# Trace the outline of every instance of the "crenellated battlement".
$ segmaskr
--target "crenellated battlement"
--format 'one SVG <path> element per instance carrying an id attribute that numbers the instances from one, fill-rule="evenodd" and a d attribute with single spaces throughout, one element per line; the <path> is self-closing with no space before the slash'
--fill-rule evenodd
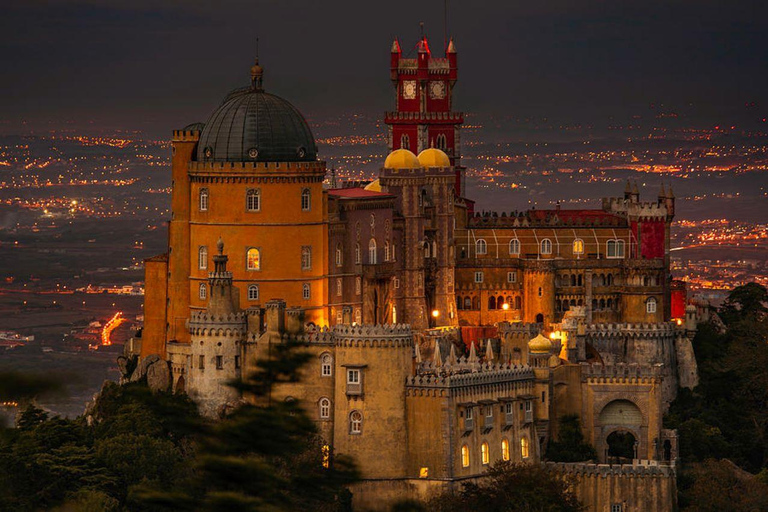
<path id="1" fill-rule="evenodd" d="M 653 220 L 665 220 L 669 213 L 666 205 L 655 202 L 637 202 L 623 198 L 603 198 L 603 210 L 612 213 L 623 214 L 631 218 L 644 220 L 648 219 Z"/>
<path id="2" fill-rule="evenodd" d="M 431 363 L 426 363 L 421 365 L 416 375 L 409 376 L 406 380 L 406 386 L 426 388 L 456 388 L 500 383 L 512 381 L 530 380 L 534 378 L 534 373 L 532 367 L 500 363 L 492 364 L 488 363 L 478 364 L 468 363 L 465 358 L 460 358 L 456 365 L 447 364 L 437 367 Z"/>
<path id="3" fill-rule="evenodd" d="M 677 327 L 674 322 L 666 322 L 664 323 L 628 323 L 614 324 L 610 323 L 590 324 L 586 326 L 586 333 L 588 337 L 611 337 L 616 336 L 643 337 L 647 338 L 650 337 L 667 338 L 675 335 Z"/>
<path id="4" fill-rule="evenodd" d="M 332 332 L 336 346 L 359 346 L 382 347 L 408 347 L 413 346 L 413 336 L 410 325 L 404 324 L 388 324 L 384 325 L 338 325 L 334 326 Z"/>
<path id="5" fill-rule="evenodd" d="M 546 467 L 561 474 L 583 477 L 603 477 L 616 476 L 639 477 L 672 477 L 676 476 L 675 466 L 667 464 L 659 464 L 654 461 L 644 461 L 648 463 L 630 464 L 602 464 L 580 463 L 567 463 L 545 462 Z"/>
<path id="6" fill-rule="evenodd" d="M 582 381 L 600 382 L 611 383 L 622 382 L 626 383 L 648 381 L 661 381 L 663 364 L 649 365 L 641 365 L 634 363 L 629 364 L 621 363 L 609 365 L 605 365 L 597 363 L 581 363 L 581 375 Z"/>
<path id="7" fill-rule="evenodd" d="M 229 314 L 230 315 L 218 315 L 212 314 L 205 310 L 191 312 L 191 317 L 186 321 L 186 326 L 190 333 L 195 336 L 204 336 L 206 335 L 243 337 L 247 330 L 247 313 L 243 311 Z"/>
<path id="8" fill-rule="evenodd" d="M 589 228 L 596 227 L 623 227 L 627 225 L 626 219 L 618 215 L 596 211 L 602 215 L 575 215 L 569 214 L 568 210 L 550 210 L 552 211 L 498 212 L 478 212 L 468 219 L 468 229 L 492 227 L 521 228 L 581 227 Z"/>

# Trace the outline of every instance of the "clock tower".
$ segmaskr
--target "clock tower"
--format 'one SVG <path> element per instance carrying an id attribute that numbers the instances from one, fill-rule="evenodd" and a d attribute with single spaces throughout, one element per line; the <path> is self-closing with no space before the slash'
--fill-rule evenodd
<path id="1" fill-rule="evenodd" d="M 392 43 L 390 77 L 395 88 L 396 96 L 396 111 L 385 113 L 385 122 L 388 126 L 388 139 L 389 151 L 405 148 L 418 155 L 422 150 L 432 147 L 443 150 L 448 156 L 456 171 L 455 189 L 457 196 L 464 196 L 464 169 L 461 165 L 460 140 L 460 128 L 463 122 L 463 113 L 452 111 L 452 92 L 457 79 L 457 57 L 455 45 L 451 39 L 442 58 L 432 56 L 426 36 L 416 44 L 417 58 L 403 58 L 400 45 L 397 39 Z"/>

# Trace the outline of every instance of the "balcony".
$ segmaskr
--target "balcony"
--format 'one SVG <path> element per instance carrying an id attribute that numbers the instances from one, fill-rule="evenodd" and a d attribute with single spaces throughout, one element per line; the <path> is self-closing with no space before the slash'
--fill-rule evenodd
<path id="1" fill-rule="evenodd" d="M 395 276 L 395 261 L 384 261 L 384 262 L 373 264 L 362 264 L 362 270 L 363 276 L 367 279 L 371 280 L 382 279 L 389 279 Z"/>

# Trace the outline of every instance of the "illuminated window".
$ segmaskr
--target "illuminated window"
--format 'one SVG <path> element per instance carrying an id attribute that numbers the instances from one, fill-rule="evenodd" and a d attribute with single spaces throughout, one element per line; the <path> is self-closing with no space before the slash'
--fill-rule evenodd
<path id="1" fill-rule="evenodd" d="M 470 463 L 470 457 L 469 450 L 467 445 L 463 445 L 461 448 L 461 453 L 462 467 L 469 467 Z"/>
<path id="2" fill-rule="evenodd" d="M 357 264 L 361 264 L 361 251 L 360 244 L 356 242 L 355 249 L 355 263 Z"/>
<path id="3" fill-rule="evenodd" d="M 481 271 L 476 271 L 474 275 L 474 282 L 477 283 L 482 283 L 484 279 L 484 273 Z"/>
<path id="4" fill-rule="evenodd" d="M 341 296 L 342 294 L 342 280 L 341 278 L 337 278 L 336 281 L 336 294 L 337 296 Z"/>
<path id="5" fill-rule="evenodd" d="M 529 456 L 529 442 L 527 438 L 526 437 L 522 437 L 520 441 L 521 449 L 521 455 L 523 459 L 527 459 Z"/>
<path id="6" fill-rule="evenodd" d="M 487 254 L 487 244 L 485 240 L 483 239 L 478 239 L 476 242 L 476 254 L 479 255 L 483 255 Z"/>
<path id="7" fill-rule="evenodd" d="M 356 308 L 354 316 L 356 325 L 357 324 L 361 324 L 361 310 Z"/>
<path id="8" fill-rule="evenodd" d="M 401 134 L 401 142 L 400 147 L 404 149 L 409 149 L 409 137 L 407 134 L 403 134 L 402 136 Z"/>
<path id="9" fill-rule="evenodd" d="M 583 254 L 584 252 L 584 241 L 581 239 L 575 239 L 573 243 L 573 253 L 577 255 Z"/>
<path id="10" fill-rule="evenodd" d="M 509 254 L 514 255 L 519 255 L 520 253 L 520 241 L 517 239 L 512 239 L 509 244 Z"/>
<path id="11" fill-rule="evenodd" d="M 625 241 L 616 239 L 614 240 L 607 240 L 607 249 L 606 254 L 608 258 L 624 258 Z"/>
<path id="12" fill-rule="evenodd" d="M 302 291 L 302 295 L 304 300 L 309 300 L 311 296 L 311 289 L 309 284 L 306 282 L 303 286 Z"/>
<path id="13" fill-rule="evenodd" d="M 511 460 L 510 459 L 509 441 L 506 439 L 502 439 L 501 446 L 502 460 L 507 461 Z"/>
<path id="14" fill-rule="evenodd" d="M 205 300 L 207 295 L 207 288 L 205 283 L 200 283 L 199 288 L 199 297 L 201 300 Z"/>
<path id="15" fill-rule="evenodd" d="M 246 207 L 247 211 L 251 212 L 255 212 L 260 211 L 260 200 L 261 196 L 260 189 L 248 189 L 246 195 Z"/>
<path id="16" fill-rule="evenodd" d="M 310 211 L 311 207 L 311 194 L 310 190 L 306 188 L 302 190 L 301 197 L 301 207 L 302 211 Z"/>
<path id="17" fill-rule="evenodd" d="M 650 297 L 646 302 L 646 312 L 649 313 L 656 313 L 657 309 L 657 301 L 654 297 Z"/>
<path id="18" fill-rule="evenodd" d="M 484 465 L 488 465 L 490 461 L 489 446 L 487 442 L 483 442 L 481 445 L 481 456 L 482 464 Z"/>
<path id="19" fill-rule="evenodd" d="M 247 251 L 247 270 L 260 270 L 260 250 L 257 248 L 249 248 Z"/>
<path id="20" fill-rule="evenodd" d="M 251 301 L 255 301 L 259 299 L 259 288 L 257 284 L 252 284 L 248 286 L 248 300 Z"/>
<path id="21" fill-rule="evenodd" d="M 548 254 L 552 254 L 552 244 L 551 240 L 547 239 L 543 239 L 541 242 L 541 254 L 548 255 Z"/>
<path id="22" fill-rule="evenodd" d="M 392 323 L 395 324 L 397 323 L 397 311 L 396 306 L 392 306 Z"/>
<path id="23" fill-rule="evenodd" d="M 301 255 L 301 270 L 311 270 L 311 246 L 302 246 Z"/>
<path id="24" fill-rule="evenodd" d="M 335 261 L 337 266 L 342 266 L 343 262 L 343 247 L 341 243 L 338 243 L 336 249 Z"/>
<path id="25" fill-rule="evenodd" d="M 325 352 L 321 357 L 321 376 L 328 377 L 332 376 L 332 364 L 333 360 L 331 354 Z"/>
<path id="26" fill-rule="evenodd" d="M 377 247 L 376 242 L 374 238 L 371 238 L 369 242 L 369 264 L 376 264 L 377 262 Z"/>
<path id="27" fill-rule="evenodd" d="M 331 402 L 329 399 L 324 397 L 319 400 L 319 415 L 320 419 L 330 419 Z"/>
<path id="28" fill-rule="evenodd" d="M 362 430 L 362 425 L 363 417 L 361 411 L 352 411 L 349 418 L 350 424 L 350 434 L 361 434 Z"/>
<path id="29" fill-rule="evenodd" d="M 198 252 L 198 265 L 199 269 L 207 269 L 207 263 L 208 257 L 207 246 L 200 246 Z"/>
<path id="30" fill-rule="evenodd" d="M 199 193 L 199 211 L 208 211 L 209 203 L 209 192 L 207 188 L 202 188 Z"/>

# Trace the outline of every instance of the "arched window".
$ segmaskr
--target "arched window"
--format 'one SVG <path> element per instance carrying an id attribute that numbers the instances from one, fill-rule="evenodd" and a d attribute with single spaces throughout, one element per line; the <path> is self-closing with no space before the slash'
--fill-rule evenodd
<path id="1" fill-rule="evenodd" d="M 471 310 L 472 308 L 472 301 L 471 297 L 465 297 L 464 300 L 464 307 L 463 309 Z"/>
<path id="2" fill-rule="evenodd" d="M 613 240 L 607 240 L 607 249 L 606 254 L 608 258 L 624 258 L 624 252 L 625 242 L 622 240 L 615 239 Z"/>
<path id="3" fill-rule="evenodd" d="M 355 312 L 354 316 L 355 318 L 355 323 L 359 325 L 360 324 L 362 323 L 361 317 L 362 317 L 360 309 L 356 309 Z"/>
<path id="4" fill-rule="evenodd" d="M 260 250 L 257 248 L 249 248 L 247 251 L 247 270 L 260 270 Z"/>
<path id="5" fill-rule="evenodd" d="M 599 302 L 599 309 L 604 310 L 606 306 L 606 303 L 605 299 L 600 299 Z"/>
<path id="6" fill-rule="evenodd" d="M 376 242 L 374 238 L 371 238 L 369 242 L 369 264 L 376 264 L 377 262 L 377 249 Z"/>
<path id="7" fill-rule="evenodd" d="M 324 397 L 319 400 L 319 415 L 320 419 L 329 419 L 330 417 L 331 403 L 330 399 Z"/>
<path id="8" fill-rule="evenodd" d="M 461 455 L 462 467 L 469 467 L 470 463 L 470 455 L 469 450 L 467 445 L 463 445 L 461 448 Z"/>
<path id="9" fill-rule="evenodd" d="M 476 254 L 479 255 L 483 255 L 487 254 L 487 244 L 485 240 L 483 239 L 478 239 L 476 242 Z"/>
<path id="10" fill-rule="evenodd" d="M 360 244 L 356 242 L 355 249 L 355 263 L 357 264 L 361 264 L 361 251 Z"/>
<path id="11" fill-rule="evenodd" d="M 207 246 L 200 246 L 198 252 L 198 268 L 203 270 L 207 268 L 208 257 Z"/>
<path id="12" fill-rule="evenodd" d="M 650 297 L 646 302 L 646 312 L 650 314 L 656 313 L 657 309 L 657 301 L 654 297 Z"/>
<path id="13" fill-rule="evenodd" d="M 576 286 L 576 276 L 577 275 L 573 274 L 570 277 L 570 282 L 571 286 Z"/>
<path id="14" fill-rule="evenodd" d="M 302 190 L 301 197 L 301 207 L 302 211 L 310 211 L 311 207 L 311 194 L 310 189 L 306 188 Z"/>
<path id="15" fill-rule="evenodd" d="M 510 459 L 509 441 L 506 439 L 502 439 L 501 446 L 502 460 L 507 461 L 511 460 Z"/>
<path id="16" fill-rule="evenodd" d="M 248 300 L 251 301 L 255 301 L 259 300 L 259 286 L 256 284 L 252 284 L 248 286 Z"/>
<path id="17" fill-rule="evenodd" d="M 393 305 L 392 308 L 392 324 L 396 324 L 397 322 L 397 311 L 396 306 Z"/>
<path id="18" fill-rule="evenodd" d="M 248 189 L 246 195 L 246 207 L 247 211 L 251 212 L 255 212 L 260 211 L 260 189 Z"/>
<path id="19" fill-rule="evenodd" d="M 584 253 L 584 241 L 581 239 L 575 239 L 573 243 L 573 253 L 576 255 L 580 255 Z"/>
<path id="20" fill-rule="evenodd" d="M 547 239 L 543 239 L 541 242 L 541 254 L 546 255 L 552 254 L 552 244 L 551 240 Z"/>
<path id="21" fill-rule="evenodd" d="M 201 300 L 205 300 L 207 296 L 207 287 L 205 283 L 200 283 L 199 288 L 199 297 Z"/>
<path id="22" fill-rule="evenodd" d="M 519 255 L 520 253 L 521 247 L 520 242 L 517 238 L 510 240 L 509 245 L 509 254 L 514 255 Z"/>
<path id="23" fill-rule="evenodd" d="M 487 442 L 483 442 L 481 445 L 481 457 L 482 463 L 483 465 L 487 465 L 490 463 L 490 459 L 489 446 Z"/>
<path id="24" fill-rule="evenodd" d="M 349 430 L 350 434 L 361 434 L 362 430 L 363 414 L 359 411 L 355 410 L 350 413 L 349 420 Z"/>
<path id="25" fill-rule="evenodd" d="M 529 450 L 529 442 L 527 438 L 526 437 L 522 437 L 520 441 L 521 451 L 521 455 L 523 459 L 527 459 L 530 455 Z"/>
<path id="26" fill-rule="evenodd" d="M 478 310 L 480 310 L 480 299 L 479 297 L 475 297 L 473 301 L 473 309 Z"/>
<path id="27" fill-rule="evenodd" d="M 409 137 L 406 133 L 401 135 L 400 147 L 404 149 L 409 149 Z"/>
<path id="28" fill-rule="evenodd" d="M 341 278 L 337 278 L 336 281 L 336 294 L 337 296 L 341 296 L 343 291 L 342 286 L 342 280 Z"/>
<path id="29" fill-rule="evenodd" d="M 447 147 L 447 142 L 446 135 L 444 134 L 438 134 L 436 138 L 436 148 L 437 148 L 444 151 Z"/>
<path id="30" fill-rule="evenodd" d="M 301 255 L 301 270 L 311 270 L 311 246 L 302 246 Z"/>
<path id="31" fill-rule="evenodd" d="M 459 296 L 456 297 L 457 304 L 457 308 L 458 310 L 462 310 L 463 308 L 463 299 Z"/>
<path id="32" fill-rule="evenodd" d="M 496 301 L 495 297 L 491 296 L 490 296 L 488 300 L 488 309 L 491 310 L 496 309 Z"/>
<path id="33" fill-rule="evenodd" d="M 208 211 L 209 203 L 209 192 L 207 188 L 201 188 L 199 194 L 199 211 Z"/>
<path id="34" fill-rule="evenodd" d="M 355 291 L 356 295 L 360 295 L 361 293 L 361 279 L 360 277 L 356 277 L 355 282 Z"/>
<path id="35" fill-rule="evenodd" d="M 304 283 L 303 286 L 302 291 L 302 295 L 304 300 L 309 300 L 311 296 L 311 289 L 309 283 Z"/>
<path id="36" fill-rule="evenodd" d="M 607 286 L 611 286 L 613 283 L 613 278 L 612 274 L 608 274 L 606 277 L 606 284 Z"/>
<path id="37" fill-rule="evenodd" d="M 327 353 L 322 354 L 320 359 L 321 361 L 321 376 L 328 377 L 332 376 L 332 367 L 333 359 L 330 353 Z"/>
<path id="38" fill-rule="evenodd" d="M 384 257 L 385 261 L 390 261 L 390 245 L 388 240 L 385 240 L 384 247 Z"/>
<path id="39" fill-rule="evenodd" d="M 613 299 L 609 298 L 608 300 L 607 298 L 606 305 L 607 309 L 613 309 Z"/>
<path id="40" fill-rule="evenodd" d="M 343 264 L 343 247 L 341 243 L 338 243 L 336 247 L 335 260 L 337 266 L 342 266 Z"/>

